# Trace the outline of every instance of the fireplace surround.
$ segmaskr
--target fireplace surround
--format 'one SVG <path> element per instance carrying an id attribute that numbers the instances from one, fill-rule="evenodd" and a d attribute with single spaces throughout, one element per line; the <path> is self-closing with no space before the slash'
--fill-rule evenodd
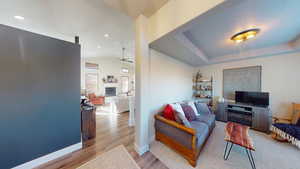
<path id="1" fill-rule="evenodd" d="M 105 96 L 107 97 L 116 96 L 116 87 L 105 87 Z"/>

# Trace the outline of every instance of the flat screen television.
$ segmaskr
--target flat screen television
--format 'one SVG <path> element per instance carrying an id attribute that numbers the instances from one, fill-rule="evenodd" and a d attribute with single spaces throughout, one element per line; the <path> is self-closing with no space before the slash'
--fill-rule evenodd
<path id="1" fill-rule="evenodd" d="M 268 106 L 269 104 L 269 93 L 265 92 L 256 92 L 240 91 L 236 91 L 235 94 L 235 101 L 238 103 L 242 103 L 249 104 L 257 106 Z"/>

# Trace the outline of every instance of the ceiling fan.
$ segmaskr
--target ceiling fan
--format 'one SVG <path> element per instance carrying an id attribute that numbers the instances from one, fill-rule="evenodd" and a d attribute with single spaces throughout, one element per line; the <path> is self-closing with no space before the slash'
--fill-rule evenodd
<path id="1" fill-rule="evenodd" d="M 134 60 L 133 62 L 132 58 L 125 57 L 125 49 L 123 46 L 122 51 L 122 58 L 120 60 L 121 62 L 134 63 Z"/>

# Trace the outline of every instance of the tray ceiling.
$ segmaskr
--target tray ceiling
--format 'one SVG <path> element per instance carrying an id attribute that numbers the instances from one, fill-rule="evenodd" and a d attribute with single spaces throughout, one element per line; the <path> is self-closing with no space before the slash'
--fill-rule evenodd
<path id="1" fill-rule="evenodd" d="M 297 50 L 292 43 L 300 36 L 300 25 L 299 12 L 300 0 L 290 0 L 286 1 L 280 0 L 230 0 L 221 4 L 177 29 L 151 44 L 151 47 L 187 63 L 194 66 L 209 64 L 261 56 L 266 56 L 278 53 L 292 52 Z M 257 37 L 243 43 L 237 44 L 230 40 L 230 37 L 236 33 L 251 28 L 260 28 L 261 30 Z"/>

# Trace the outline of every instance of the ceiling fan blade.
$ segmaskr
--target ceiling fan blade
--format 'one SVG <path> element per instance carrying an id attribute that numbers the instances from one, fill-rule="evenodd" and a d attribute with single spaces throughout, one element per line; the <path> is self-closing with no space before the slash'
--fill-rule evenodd
<path id="1" fill-rule="evenodd" d="M 119 59 L 123 62 L 134 63 L 132 60 L 124 59 Z"/>

